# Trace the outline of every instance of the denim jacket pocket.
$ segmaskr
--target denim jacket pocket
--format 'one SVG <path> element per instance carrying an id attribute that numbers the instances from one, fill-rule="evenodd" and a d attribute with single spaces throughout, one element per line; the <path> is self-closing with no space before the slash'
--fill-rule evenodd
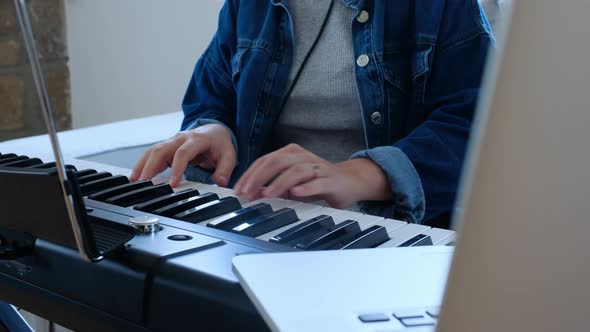
<path id="1" fill-rule="evenodd" d="M 411 53 L 411 55 L 407 55 L 401 52 L 398 53 L 384 54 L 383 57 L 382 69 L 385 81 L 398 89 L 406 96 L 412 91 L 418 102 L 423 102 L 424 98 L 426 79 L 427 74 L 431 68 L 431 57 L 433 45 L 418 45 Z"/>
<path id="2" fill-rule="evenodd" d="M 397 52 L 393 53 L 384 54 L 382 64 L 381 66 L 385 82 L 392 86 L 404 94 L 407 94 L 409 86 L 408 81 L 409 70 L 406 57 L 403 53 Z"/>

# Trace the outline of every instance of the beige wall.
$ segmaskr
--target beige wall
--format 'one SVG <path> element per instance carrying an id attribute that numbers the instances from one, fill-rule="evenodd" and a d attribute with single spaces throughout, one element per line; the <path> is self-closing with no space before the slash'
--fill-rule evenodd
<path id="1" fill-rule="evenodd" d="M 75 128 L 180 110 L 180 103 L 196 61 L 209 42 L 217 26 L 218 12 L 223 1 L 213 0 L 65 0 L 70 61 L 73 124 Z"/>

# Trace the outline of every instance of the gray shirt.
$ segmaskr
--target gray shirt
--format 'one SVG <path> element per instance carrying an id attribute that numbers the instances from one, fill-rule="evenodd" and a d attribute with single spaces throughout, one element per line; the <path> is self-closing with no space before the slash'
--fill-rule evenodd
<path id="1" fill-rule="evenodd" d="M 295 35 L 295 51 L 292 71 L 289 78 L 292 89 L 273 132 L 273 149 L 292 143 L 296 143 L 329 161 L 338 162 L 346 160 L 355 152 L 366 149 L 359 98 L 355 78 L 355 59 L 352 38 L 351 23 L 354 18 L 354 10 L 346 6 L 339 0 L 289 0 L 289 7 L 293 20 Z M 325 20 L 325 29 L 320 30 Z M 311 49 L 317 37 L 317 44 Z M 332 1 L 334 2 L 330 11 Z"/>

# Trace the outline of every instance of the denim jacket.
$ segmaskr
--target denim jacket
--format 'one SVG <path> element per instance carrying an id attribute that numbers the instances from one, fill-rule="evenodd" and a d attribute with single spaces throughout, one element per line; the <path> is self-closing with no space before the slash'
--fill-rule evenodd
<path id="1" fill-rule="evenodd" d="M 352 156 L 369 158 L 385 171 L 395 198 L 388 202 L 362 202 L 365 212 L 392 218 L 437 225 L 447 222 L 454 203 L 487 51 L 493 40 L 489 25 L 477 0 L 341 0 L 359 15 L 364 10 L 363 18 L 351 21 L 356 65 L 355 72 L 361 107 L 367 149 Z M 221 123 L 232 132 L 238 163 L 230 181 L 232 185 L 261 154 L 285 102 L 294 50 L 294 32 L 288 6 L 285 0 L 227 0 L 220 13 L 218 29 L 210 44 L 197 63 L 183 102 L 184 119 L 182 131 L 209 123 Z M 186 173 L 188 179 L 210 183 L 202 169 L 189 168 Z"/>

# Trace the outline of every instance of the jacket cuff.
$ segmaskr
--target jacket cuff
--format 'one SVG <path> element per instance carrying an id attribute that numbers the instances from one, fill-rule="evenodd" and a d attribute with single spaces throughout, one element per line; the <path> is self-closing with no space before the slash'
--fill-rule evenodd
<path id="1" fill-rule="evenodd" d="M 358 152 L 352 155 L 350 159 L 361 158 L 366 158 L 371 160 L 379 166 L 386 174 L 393 193 L 393 201 L 384 202 L 370 201 L 359 202 L 360 209 L 366 213 L 406 221 L 412 223 L 420 223 L 424 217 L 425 211 L 425 197 L 421 181 L 419 176 L 411 161 L 401 149 L 391 146 L 384 146 Z"/>

